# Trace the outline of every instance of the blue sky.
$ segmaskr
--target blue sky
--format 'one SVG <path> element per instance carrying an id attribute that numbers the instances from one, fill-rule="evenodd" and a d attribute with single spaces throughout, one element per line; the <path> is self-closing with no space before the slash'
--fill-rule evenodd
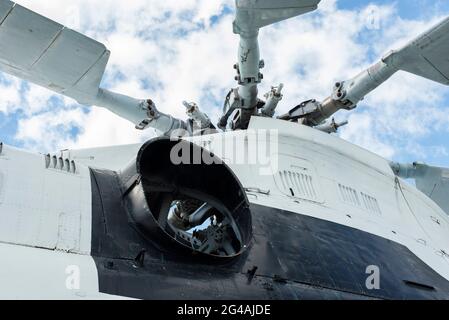
<path id="1" fill-rule="evenodd" d="M 232 33 L 232 0 L 219 1 L 211 0 L 160 1 L 138 0 L 127 2 L 116 0 L 18 0 L 19 3 L 105 43 L 113 53 L 103 83 L 105 87 L 140 98 L 151 97 L 163 111 L 185 119 L 181 100 L 195 101 L 216 121 L 226 92 L 235 85 L 232 65 L 235 60 L 238 39 Z M 261 32 L 261 51 L 267 65 L 261 93 L 280 82 L 286 83 L 285 98 L 279 109 L 280 114 L 309 98 L 323 99 L 329 94 L 334 80 L 343 80 L 353 76 L 395 46 L 423 31 L 433 22 L 449 14 L 449 1 L 413 0 L 323 0 L 318 11 L 280 24 Z M 341 137 L 388 158 L 400 161 L 421 161 L 449 167 L 449 89 L 407 74 L 399 74 L 367 99 L 353 113 L 341 112 L 336 118 L 350 121 L 349 126 L 340 132 Z M 56 96 L 47 91 L 0 73 L 0 140 L 7 144 L 40 152 L 69 148 L 79 148 L 138 142 L 150 137 L 154 132 L 136 132 L 131 124 L 102 109 L 80 106 L 72 100 Z M 377 26 L 370 25 L 373 11 Z"/>
<path id="2" fill-rule="evenodd" d="M 396 0 L 397 1 L 385 0 L 363 1 L 361 0 L 342 0 L 338 2 L 338 7 L 342 9 L 349 9 L 349 10 L 362 8 L 370 3 L 380 5 L 388 5 L 394 3 L 398 9 L 398 12 L 401 17 L 409 19 L 420 19 L 428 17 L 432 17 L 437 11 L 443 12 L 445 11 L 449 11 L 449 2 L 445 0 Z"/>

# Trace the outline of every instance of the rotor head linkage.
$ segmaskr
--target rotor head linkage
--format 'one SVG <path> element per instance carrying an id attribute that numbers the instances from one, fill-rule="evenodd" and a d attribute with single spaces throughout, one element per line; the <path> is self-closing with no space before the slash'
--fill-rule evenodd
<path id="1" fill-rule="evenodd" d="M 319 126 L 316 127 L 316 129 L 326 133 L 337 133 L 339 128 L 340 128 L 347 125 L 350 122 L 346 121 L 336 123 L 335 119 L 332 119 L 332 120 L 330 123 Z"/>
<path id="2" fill-rule="evenodd" d="M 206 129 L 210 129 L 214 130 L 215 128 L 207 115 L 201 111 L 196 103 L 183 101 L 183 104 L 186 108 L 186 113 L 190 120 L 191 128 L 190 128 L 193 134 L 202 134 Z"/>
<path id="3" fill-rule="evenodd" d="M 264 116 L 269 117 L 273 117 L 274 115 L 279 102 L 283 99 L 282 91 L 284 86 L 285 85 L 281 83 L 278 87 L 272 87 L 271 91 L 268 92 L 265 96 L 266 100 L 265 104 L 262 109 L 261 114 Z"/>
<path id="4" fill-rule="evenodd" d="M 429 167 L 426 164 L 418 162 L 408 163 L 390 162 L 390 166 L 393 170 L 394 174 L 401 178 L 406 179 L 413 179 L 424 175 Z"/>

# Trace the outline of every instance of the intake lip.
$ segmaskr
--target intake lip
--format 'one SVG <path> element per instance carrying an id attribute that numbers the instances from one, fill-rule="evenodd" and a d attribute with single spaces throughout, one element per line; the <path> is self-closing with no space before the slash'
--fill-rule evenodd
<path id="1" fill-rule="evenodd" d="M 167 138 L 157 138 L 147 142 L 138 153 L 136 164 L 138 183 L 134 184 L 126 194 L 125 199 L 130 215 L 144 235 L 173 248 L 174 243 L 185 251 L 197 253 L 211 257 L 222 258 L 233 258 L 242 254 L 248 247 L 252 238 L 252 222 L 248 199 L 242 185 L 230 168 L 217 157 L 208 151 L 188 141 L 182 140 L 171 140 Z M 233 235 L 232 244 L 233 250 L 227 251 L 208 252 L 200 251 L 187 239 L 182 235 L 189 235 L 173 227 L 169 222 L 169 214 L 172 203 L 181 199 L 186 199 L 206 203 L 212 207 L 220 221 L 226 221 L 228 225 L 229 235 Z M 188 153 L 183 163 L 173 163 L 173 150 L 181 150 Z M 219 237 L 211 227 L 206 234 L 215 237 Z"/>

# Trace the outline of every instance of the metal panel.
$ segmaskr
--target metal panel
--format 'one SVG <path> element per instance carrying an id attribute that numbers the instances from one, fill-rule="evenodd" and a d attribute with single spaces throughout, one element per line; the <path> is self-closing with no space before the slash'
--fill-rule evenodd
<path id="1" fill-rule="evenodd" d="M 317 177 L 316 170 L 311 163 L 303 159 L 289 156 L 285 154 L 276 154 L 275 156 L 279 161 L 279 170 L 274 176 L 274 181 L 281 193 L 290 197 L 315 202 L 322 203 L 323 201 L 320 185 Z"/>
<path id="2" fill-rule="evenodd" d="M 64 27 L 60 24 L 44 17 L 10 1 L 0 0 L 0 70 L 42 86 L 59 93 L 63 93 L 82 102 L 92 100 L 96 95 L 109 58 L 109 52 L 104 45 L 79 33 Z"/>
<path id="3" fill-rule="evenodd" d="M 401 69 L 437 82 L 447 85 L 449 84 L 449 18 L 446 18 L 436 26 L 423 34 L 415 40 L 410 43 L 396 53 L 392 55 L 392 58 L 399 62 L 399 68 Z M 397 55 L 399 60 L 393 57 Z"/>
<path id="4" fill-rule="evenodd" d="M 249 27 L 259 28 L 302 14 L 315 10 L 318 4 L 322 0 L 237 0 L 236 4 L 237 8 L 236 23 L 237 30 L 241 28 L 245 29 Z"/>
<path id="5" fill-rule="evenodd" d="M 0 157 L 0 173 L 3 186 L 0 195 L 0 242 L 33 247 L 62 250 L 85 254 L 89 253 L 91 243 L 90 186 L 90 177 L 87 167 L 78 166 L 76 175 L 67 172 L 45 169 L 45 162 L 43 156 L 26 153 L 10 148 L 5 149 L 9 157 Z M 53 166 L 53 160 L 50 156 L 50 162 Z M 59 161 L 55 158 L 57 166 Z"/>
<path id="6" fill-rule="evenodd" d="M 80 78 L 75 86 L 65 91 L 64 94 L 68 96 L 76 98 L 81 103 L 89 104 L 88 100 L 98 94 L 98 90 L 110 56 L 110 51 L 106 50 L 99 60 Z M 88 99 L 85 102 L 84 99 Z"/>
<path id="7" fill-rule="evenodd" d="M 0 171 L 0 204 L 3 203 L 4 192 L 5 184 L 5 178 L 3 172 Z"/>
<path id="8" fill-rule="evenodd" d="M 0 0 L 0 24 L 2 23 L 11 10 L 14 5 L 14 3 L 10 1 L 4 0 Z"/>
<path id="9" fill-rule="evenodd" d="M 422 173 L 415 178 L 416 182 L 417 188 L 428 196 L 434 201 L 449 215 L 449 201 L 448 197 L 449 193 L 449 169 L 428 166 L 424 166 Z"/>
<path id="10" fill-rule="evenodd" d="M 361 195 L 365 208 L 369 211 L 370 211 L 374 213 L 381 214 L 381 211 L 378 200 L 376 198 L 362 192 L 361 191 Z"/>
<path id="11" fill-rule="evenodd" d="M 146 299 L 272 299 L 309 299 L 313 296 L 305 288 L 295 287 L 298 283 L 319 289 L 315 294 L 320 299 L 336 299 L 338 291 L 366 297 L 398 299 L 447 299 L 449 295 L 449 282 L 438 274 L 405 246 L 376 235 L 328 221 L 273 208 L 251 204 L 250 209 L 253 214 L 254 240 L 245 255 L 237 257 L 225 265 L 217 261 L 203 260 L 197 256 L 179 254 L 176 246 L 161 239 L 143 237 L 128 220 L 128 211 L 124 208 L 117 175 L 113 172 L 92 170 L 92 255 L 98 268 L 100 292 Z M 367 276 L 364 271 L 374 260 L 382 272 L 382 284 L 380 290 L 369 290 L 364 286 Z M 137 264 L 135 258 L 145 249 L 145 259 L 141 265 Z M 164 250 L 164 261 L 160 259 L 160 250 Z M 252 277 L 249 270 L 255 270 Z M 132 192 L 125 197 L 133 197 Z M 422 287 L 412 287 L 411 283 Z"/>
<path id="12" fill-rule="evenodd" d="M 344 202 L 349 203 L 356 206 L 360 206 L 361 204 L 358 193 L 359 192 L 350 187 L 340 184 L 338 184 L 339 189 L 341 198 Z"/>
<path id="13" fill-rule="evenodd" d="M 29 69 L 34 64 L 50 45 L 63 27 L 62 25 L 47 19 L 23 7 L 16 5 L 4 21 L 0 27 L 0 59 L 7 63 L 18 67 L 22 69 Z"/>
<path id="14" fill-rule="evenodd" d="M 53 82 L 50 86 L 57 84 L 58 87 L 67 88 L 74 86 L 91 67 L 102 57 L 106 50 L 104 45 L 94 40 L 88 38 L 79 33 L 69 29 L 64 29 L 33 68 L 33 72 L 43 74 Z"/>

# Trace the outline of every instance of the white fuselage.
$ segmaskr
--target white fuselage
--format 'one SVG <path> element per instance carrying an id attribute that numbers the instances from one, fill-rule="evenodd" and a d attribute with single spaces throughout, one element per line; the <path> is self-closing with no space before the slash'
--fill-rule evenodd
<path id="1" fill-rule="evenodd" d="M 444 278 L 449 280 L 449 257 L 444 253 L 449 252 L 449 220 L 447 215 L 431 200 L 412 186 L 396 178 L 386 160 L 372 153 L 338 138 L 298 124 L 265 118 L 253 118 L 248 131 L 237 131 L 200 137 L 189 138 L 223 159 L 233 170 L 247 191 L 248 199 L 252 203 L 284 210 L 333 222 L 361 230 L 404 245 L 419 258 Z M 56 162 L 44 155 L 34 154 L 4 146 L 0 155 L 0 253 L 3 262 L 0 266 L 0 298 L 51 299 L 82 299 L 115 298 L 99 293 L 96 265 L 90 255 L 92 222 L 91 187 L 90 166 L 118 171 L 134 159 L 141 145 L 131 145 L 97 149 L 64 151 L 56 155 Z M 248 149 L 249 133 L 275 129 L 278 147 L 269 149 L 271 162 L 245 164 L 235 160 L 235 151 L 222 147 L 232 140 L 238 141 Z M 73 265 L 79 270 L 79 282 L 73 282 Z M 266 174 L 267 166 L 273 169 L 273 174 Z"/>

